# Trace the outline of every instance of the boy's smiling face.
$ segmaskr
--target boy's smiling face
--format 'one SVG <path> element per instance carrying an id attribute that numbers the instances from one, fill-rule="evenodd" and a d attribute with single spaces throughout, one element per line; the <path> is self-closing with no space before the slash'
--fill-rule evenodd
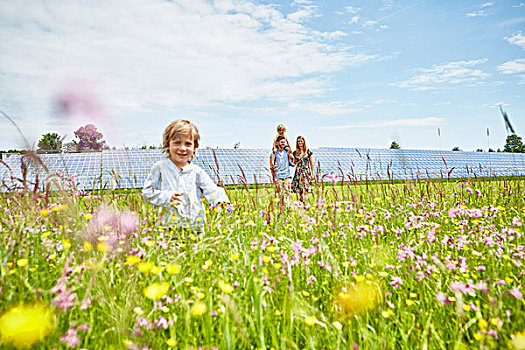
<path id="1" fill-rule="evenodd" d="M 188 164 L 188 162 L 194 154 L 195 148 L 194 140 L 192 135 L 181 135 L 170 141 L 169 146 L 169 157 L 177 166 L 180 169 Z"/>

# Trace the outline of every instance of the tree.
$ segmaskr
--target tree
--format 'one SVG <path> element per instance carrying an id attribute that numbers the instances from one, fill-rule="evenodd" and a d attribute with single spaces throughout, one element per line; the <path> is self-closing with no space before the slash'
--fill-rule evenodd
<path id="1" fill-rule="evenodd" d="M 43 135 L 42 136 L 42 137 L 38 143 L 38 147 L 39 147 L 37 151 L 39 153 L 60 153 L 62 149 L 62 140 L 58 134 L 56 133 L 47 133 Z"/>
<path id="2" fill-rule="evenodd" d="M 234 149 L 239 149 L 240 147 L 240 142 L 238 142 L 234 144 Z"/>
<path id="3" fill-rule="evenodd" d="M 460 148 L 456 146 L 456 147 L 453 148 L 452 151 L 461 151 L 461 149 Z"/>
<path id="4" fill-rule="evenodd" d="M 484 150 L 480 148 L 479 148 L 475 151 L 478 152 L 484 152 Z"/>
<path id="5" fill-rule="evenodd" d="M 525 153 L 525 146 L 522 141 L 521 137 L 515 134 L 512 134 L 507 137 L 505 145 L 504 144 L 503 152 L 518 153 Z"/>
<path id="6" fill-rule="evenodd" d="M 105 141 L 101 140 L 103 137 L 102 133 L 98 132 L 96 127 L 92 124 L 88 124 L 85 126 L 80 128 L 74 132 L 75 136 L 80 140 L 78 141 L 73 141 L 76 146 L 78 152 L 87 151 L 100 151 L 104 149 L 110 148 L 107 146 Z"/>
<path id="7" fill-rule="evenodd" d="M 399 149 L 401 148 L 399 144 L 395 141 L 393 141 L 390 146 L 390 149 Z"/>

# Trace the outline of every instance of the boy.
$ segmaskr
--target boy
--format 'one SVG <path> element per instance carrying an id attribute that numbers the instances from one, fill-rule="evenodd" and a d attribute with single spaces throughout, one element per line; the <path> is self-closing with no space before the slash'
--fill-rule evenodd
<path id="1" fill-rule="evenodd" d="M 275 172 L 275 181 L 278 192 L 280 193 L 284 203 L 287 207 L 289 202 L 291 189 L 291 178 L 290 165 L 293 161 L 293 157 L 289 147 L 287 145 L 286 138 L 281 135 L 276 138 L 277 151 L 272 153 L 271 162 L 271 167 Z"/>
<path id="2" fill-rule="evenodd" d="M 198 130 L 191 122 L 184 120 L 175 120 L 165 130 L 163 136 L 163 150 L 166 154 L 166 158 L 154 164 L 144 184 L 142 195 L 145 200 L 161 208 L 162 220 L 164 224 L 170 223 L 180 227 L 191 228 L 199 232 L 204 232 L 205 208 L 201 200 L 203 196 L 211 205 L 216 205 L 222 202 L 230 202 L 223 188 L 217 186 L 201 167 L 190 163 L 198 146 L 200 138 Z"/>

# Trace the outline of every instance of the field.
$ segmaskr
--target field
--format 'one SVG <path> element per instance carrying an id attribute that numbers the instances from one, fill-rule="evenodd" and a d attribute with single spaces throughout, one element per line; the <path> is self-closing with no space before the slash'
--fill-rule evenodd
<path id="1" fill-rule="evenodd" d="M 24 191 L 3 194 L 0 203 L 0 271 L 0 347 L 5 348 L 67 349 L 439 349 L 525 349 L 525 302 L 523 298 L 525 250 L 525 183 L 523 178 L 359 183 L 337 179 L 334 184 L 317 184 L 306 206 L 294 201 L 288 209 L 270 187 L 228 189 L 231 206 L 209 208 L 205 235 L 159 226 L 156 208 L 142 201 L 139 191 L 129 190 L 84 193 L 68 189 L 66 182 L 55 192 Z"/>

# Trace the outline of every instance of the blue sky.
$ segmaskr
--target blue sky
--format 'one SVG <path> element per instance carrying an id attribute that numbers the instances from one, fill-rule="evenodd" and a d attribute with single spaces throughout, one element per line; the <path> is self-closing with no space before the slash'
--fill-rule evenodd
<path id="1" fill-rule="evenodd" d="M 201 146 L 231 148 L 239 141 L 241 148 L 270 148 L 277 124 L 284 123 L 292 143 L 297 135 L 304 135 L 309 146 L 387 148 L 394 139 L 406 149 L 450 149 L 457 146 L 464 150 L 502 148 L 507 135 L 498 105 L 503 105 L 518 135 L 525 137 L 525 1 L 454 1 L 436 0 L 306 1 L 189 0 L 173 1 L 148 0 L 70 1 L 18 1 L 0 0 L 0 109 L 15 119 L 30 144 L 36 144 L 43 133 L 56 131 L 68 141 L 74 139 L 73 131 L 88 123 L 95 123 L 109 145 L 121 148 L 160 144 L 162 131 L 172 120 L 183 118 L 193 121 L 201 131 Z M 25 144 L 7 119 L 0 119 L 0 149 L 21 148 Z M 58 113 L 57 101 L 68 101 L 68 113 Z"/>

